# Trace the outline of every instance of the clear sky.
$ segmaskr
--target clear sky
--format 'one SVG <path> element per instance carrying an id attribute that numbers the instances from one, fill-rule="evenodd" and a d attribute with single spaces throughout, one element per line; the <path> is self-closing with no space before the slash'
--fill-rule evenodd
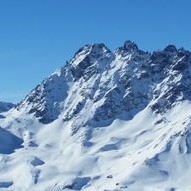
<path id="1" fill-rule="evenodd" d="M 122 45 L 124 41 L 129 39 L 135 41 L 141 49 L 151 51 L 155 49 L 162 49 L 168 44 L 175 44 L 178 48 L 183 46 L 187 49 L 191 50 L 191 0 L 95 0 L 0 0 L 0 96 L 0 100 L 7 101 L 18 102 L 32 89 L 56 69 L 64 65 L 65 61 L 71 58 L 75 52 L 84 44 L 102 42 L 106 44 L 110 49 L 114 49 Z"/>

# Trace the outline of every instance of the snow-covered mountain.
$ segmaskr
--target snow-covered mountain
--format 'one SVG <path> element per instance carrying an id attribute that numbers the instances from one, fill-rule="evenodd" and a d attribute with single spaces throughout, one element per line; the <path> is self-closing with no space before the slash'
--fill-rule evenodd
<path id="1" fill-rule="evenodd" d="M 1 102 L 0 103 L 0 113 L 3 112 L 5 112 L 11 109 L 15 106 L 13 103 Z"/>
<path id="2" fill-rule="evenodd" d="M 191 81 L 191 52 L 169 45 L 165 49 L 151 53 L 141 51 L 134 42 L 126 41 L 123 46 L 114 51 L 110 50 L 103 44 L 86 45 L 77 51 L 72 59 L 62 68 L 55 72 L 34 89 L 14 108 L 4 114 L 5 118 L 0 119 L 1 130 L 9 135 L 4 143 L 3 150 L 0 146 L 0 190 L 29 191 L 69 191 L 73 190 L 94 191 L 159 191 L 187 191 L 191 190 L 190 178 L 191 174 Z"/>

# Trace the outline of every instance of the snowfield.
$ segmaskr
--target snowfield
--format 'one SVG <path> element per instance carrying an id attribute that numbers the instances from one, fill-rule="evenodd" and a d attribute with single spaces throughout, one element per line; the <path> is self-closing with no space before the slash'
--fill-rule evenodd
<path id="1" fill-rule="evenodd" d="M 191 174 L 191 96 L 190 92 L 191 78 L 191 53 L 182 49 L 177 49 L 171 44 L 162 51 L 151 53 L 141 51 L 134 42 L 126 41 L 124 46 L 112 52 L 103 44 L 87 45 L 81 48 L 65 66 L 51 75 L 27 95 L 17 106 L 6 112 L 1 112 L 0 125 L 0 190 L 5 191 L 74 191 L 78 190 L 87 191 L 191 191 L 191 184 L 190 180 Z"/>

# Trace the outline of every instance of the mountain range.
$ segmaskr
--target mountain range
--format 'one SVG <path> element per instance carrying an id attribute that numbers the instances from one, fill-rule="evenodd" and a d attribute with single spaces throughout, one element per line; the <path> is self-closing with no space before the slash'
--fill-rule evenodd
<path id="1" fill-rule="evenodd" d="M 190 177 L 191 173 L 191 64 L 191 52 L 181 48 L 177 49 L 174 45 L 169 45 L 162 50 L 158 50 L 151 53 L 139 49 L 133 41 L 125 41 L 124 45 L 112 51 L 102 43 L 86 45 L 81 48 L 74 54 L 73 58 L 65 63 L 63 67 L 57 70 L 40 84 L 35 87 L 21 102 L 16 105 L 0 103 L 0 190 L 13 191 L 71 191 L 75 190 L 90 191 L 191 191 Z"/>

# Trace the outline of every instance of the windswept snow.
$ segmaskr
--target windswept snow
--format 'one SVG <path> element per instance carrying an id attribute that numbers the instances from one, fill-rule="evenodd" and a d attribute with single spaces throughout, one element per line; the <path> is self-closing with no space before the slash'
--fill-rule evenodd
<path id="1" fill-rule="evenodd" d="M 111 125 L 96 128 L 86 127 L 80 129 L 78 133 L 72 136 L 70 135 L 71 125 L 59 119 L 45 126 L 39 123 L 39 127 L 34 142 L 39 146 L 33 147 L 29 146 L 15 151 L 10 155 L 2 155 L 0 172 L 2 181 L 6 182 L 10 182 L 10 177 L 12 183 L 9 187 L 19 191 L 30 190 L 37 190 L 41 191 L 50 190 L 108 190 L 153 190 L 170 190 L 171 187 L 186 190 L 190 185 L 189 178 L 191 174 L 189 162 L 191 160 L 186 139 L 188 140 L 190 124 L 191 103 L 185 102 L 177 106 L 164 115 L 160 116 L 153 114 L 149 106 L 140 112 L 132 119 L 127 121 L 119 119 L 114 120 Z M 90 128 L 92 133 L 87 136 Z M 187 115 L 184 113 L 186 109 Z"/>

